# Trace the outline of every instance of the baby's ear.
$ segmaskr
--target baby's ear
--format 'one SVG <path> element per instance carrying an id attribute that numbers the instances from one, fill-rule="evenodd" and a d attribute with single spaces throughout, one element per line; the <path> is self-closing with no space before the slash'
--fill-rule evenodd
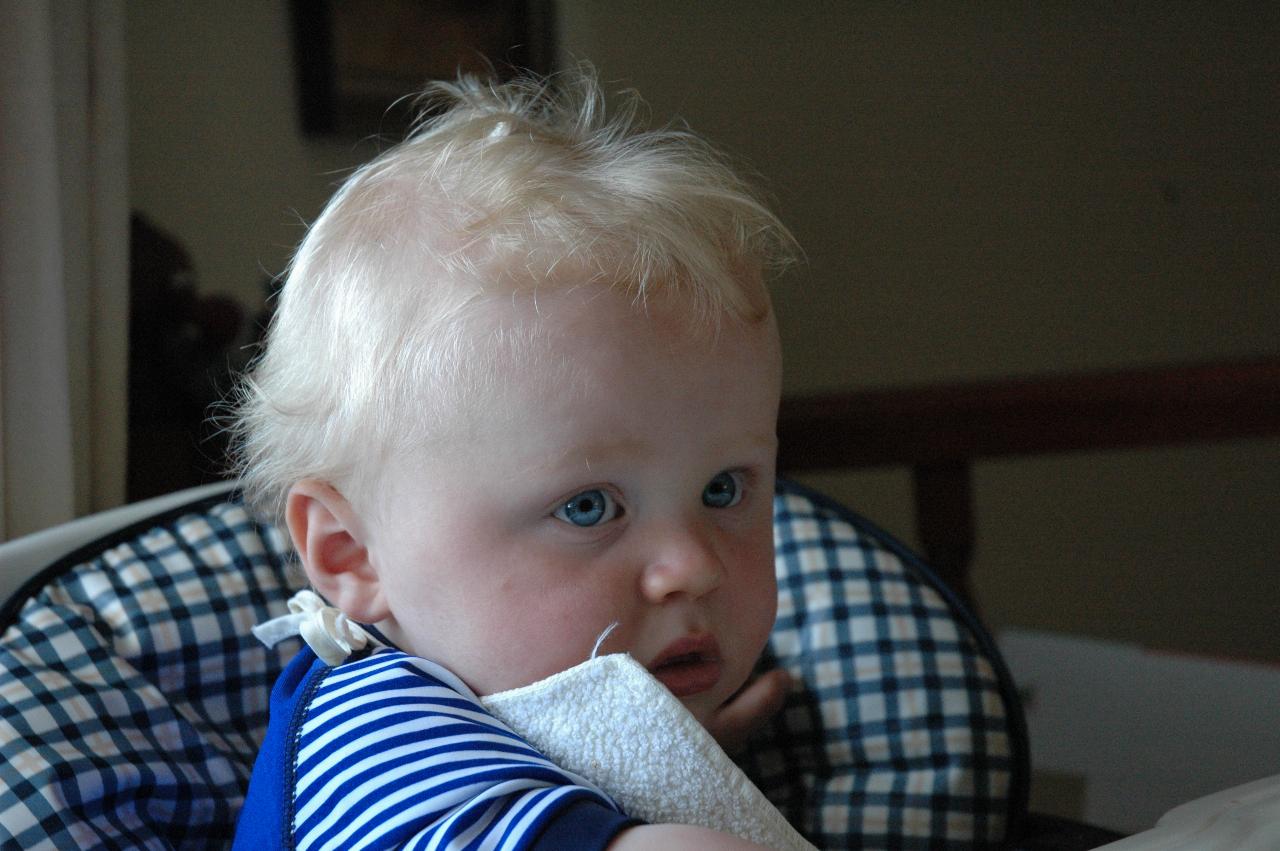
<path id="1" fill-rule="evenodd" d="M 287 496 L 285 518 L 292 541 L 312 585 L 317 592 L 355 621 L 374 624 L 388 615 L 378 575 L 370 561 L 363 524 L 351 504 L 330 484 L 314 479 L 305 479 L 294 485 Z"/>

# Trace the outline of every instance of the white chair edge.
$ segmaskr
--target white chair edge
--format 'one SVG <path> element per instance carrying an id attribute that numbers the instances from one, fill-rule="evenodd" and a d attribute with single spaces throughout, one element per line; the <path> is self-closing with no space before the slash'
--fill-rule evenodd
<path id="1" fill-rule="evenodd" d="M 61 557 L 96 539 L 157 514 L 220 493 L 229 493 L 237 485 L 232 480 L 182 490 L 86 516 L 0 544 L 0 603 L 5 602 L 29 578 Z"/>

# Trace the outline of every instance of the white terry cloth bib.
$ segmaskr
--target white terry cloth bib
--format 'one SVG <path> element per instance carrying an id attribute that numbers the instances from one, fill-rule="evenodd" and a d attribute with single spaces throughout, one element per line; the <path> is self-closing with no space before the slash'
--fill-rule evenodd
<path id="1" fill-rule="evenodd" d="M 610 795 L 627 815 L 655 824 L 687 824 L 729 833 L 779 851 L 815 851 L 735 764 L 687 709 L 640 664 L 627 654 L 595 655 L 590 660 L 540 681 L 479 699 L 486 709 L 562 769 L 582 776 Z M 310 590 L 302 590 L 289 601 L 290 612 L 253 628 L 253 633 L 269 647 L 291 635 L 300 635 L 325 663 L 334 667 L 373 640 L 369 634 Z M 612 627 L 597 640 L 598 648 Z"/>
<path id="2" fill-rule="evenodd" d="M 815 851 L 724 752 L 709 733 L 666 688 L 628 654 L 613 654 L 593 659 L 530 685 L 481 698 L 484 707 L 560 767 L 584 776 L 610 795 L 628 815 L 656 824 L 687 824 L 729 833 L 779 851 Z"/>

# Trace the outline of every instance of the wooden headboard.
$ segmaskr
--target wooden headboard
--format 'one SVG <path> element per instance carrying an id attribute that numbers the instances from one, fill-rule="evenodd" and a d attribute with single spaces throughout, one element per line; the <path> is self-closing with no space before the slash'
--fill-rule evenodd
<path id="1" fill-rule="evenodd" d="M 1051 376 L 784 398 L 779 421 L 779 471 L 785 473 L 905 466 L 912 469 L 918 534 L 927 557 L 946 581 L 970 600 L 969 568 L 975 537 L 970 478 L 970 466 L 979 459 L 1097 450 L 1134 448 L 1280 435 L 1280 358 L 1199 365 L 1136 369 L 1105 373 Z"/>

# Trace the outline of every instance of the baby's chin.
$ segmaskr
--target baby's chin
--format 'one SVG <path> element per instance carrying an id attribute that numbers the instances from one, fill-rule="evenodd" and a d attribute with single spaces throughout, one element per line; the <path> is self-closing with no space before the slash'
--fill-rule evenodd
<path id="1" fill-rule="evenodd" d="M 679 701 L 703 728 L 711 729 L 717 712 L 722 708 L 726 700 L 722 691 L 716 690 L 721 693 L 707 693 L 695 695 L 685 698 L 678 698 Z"/>

